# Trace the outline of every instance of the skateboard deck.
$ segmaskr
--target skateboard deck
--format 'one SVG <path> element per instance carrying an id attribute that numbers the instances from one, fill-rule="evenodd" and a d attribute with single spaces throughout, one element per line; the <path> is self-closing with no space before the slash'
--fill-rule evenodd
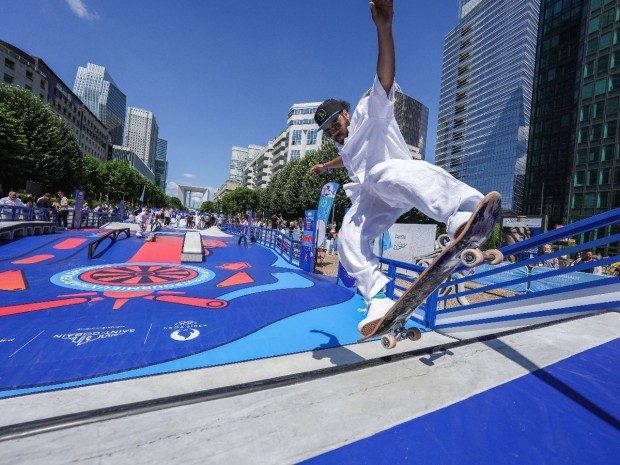
<path id="1" fill-rule="evenodd" d="M 440 253 L 409 287 L 381 320 L 376 325 L 373 331 L 362 336 L 358 343 L 377 336 L 394 334 L 391 339 L 388 335 L 381 340 L 385 348 L 393 348 L 397 340 L 407 338 L 414 340 L 419 339 L 421 335 L 420 331 L 415 327 L 405 331 L 404 327 L 410 317 L 415 311 L 437 287 L 450 277 L 456 268 L 463 262 L 467 266 L 474 266 L 486 261 L 495 264 L 503 259 L 501 252 L 494 250 L 484 254 L 478 249 L 491 235 L 501 209 L 501 195 L 496 192 L 491 192 L 484 197 L 459 235 L 443 249 Z"/>
<path id="2" fill-rule="evenodd" d="M 155 242 L 157 237 L 157 234 L 153 233 L 150 233 L 146 238 L 146 242 Z"/>

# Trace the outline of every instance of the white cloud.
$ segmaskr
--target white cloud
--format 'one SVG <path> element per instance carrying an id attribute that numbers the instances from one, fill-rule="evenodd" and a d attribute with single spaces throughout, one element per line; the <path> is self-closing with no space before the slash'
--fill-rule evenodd
<path id="1" fill-rule="evenodd" d="M 197 175 L 192 173 L 185 173 L 182 175 L 186 178 L 188 178 L 193 179 L 197 177 Z"/>
<path id="2" fill-rule="evenodd" d="M 68 5 L 73 12 L 80 18 L 92 21 L 98 19 L 99 16 L 98 13 L 89 11 L 88 7 L 85 4 L 83 0 L 65 0 Z"/>
<path id="3" fill-rule="evenodd" d="M 172 181 L 168 181 L 166 187 L 166 194 L 169 196 L 177 196 L 179 192 L 179 189 L 178 184 Z"/>

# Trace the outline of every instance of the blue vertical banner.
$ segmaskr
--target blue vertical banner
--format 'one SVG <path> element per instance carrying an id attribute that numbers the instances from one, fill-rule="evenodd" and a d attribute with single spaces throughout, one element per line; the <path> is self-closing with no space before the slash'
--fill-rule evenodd
<path id="1" fill-rule="evenodd" d="M 124 199 L 120 201 L 119 210 L 119 212 L 120 222 L 124 222 L 125 216 L 125 203 Z"/>
<path id="2" fill-rule="evenodd" d="M 304 219 L 303 230 L 301 241 L 300 268 L 305 271 L 314 272 L 315 242 L 315 236 L 317 216 L 317 210 L 306 210 Z"/>
<path id="3" fill-rule="evenodd" d="M 350 289 L 354 291 L 356 290 L 356 280 L 353 276 L 349 275 L 339 260 L 337 283 L 340 285 Z M 350 208 L 345 208 L 345 217 L 348 212 Z"/>
<path id="4" fill-rule="evenodd" d="M 339 183 L 331 182 L 325 184 L 322 189 L 317 212 L 316 227 L 316 246 L 321 246 L 325 238 L 326 232 L 326 226 L 329 222 L 329 218 L 335 199 L 336 193 L 339 187 Z"/>
<path id="5" fill-rule="evenodd" d="M 76 189 L 75 194 L 75 199 L 73 215 L 72 228 L 77 229 L 81 228 L 82 214 L 82 210 L 84 202 L 85 191 L 80 189 Z"/>

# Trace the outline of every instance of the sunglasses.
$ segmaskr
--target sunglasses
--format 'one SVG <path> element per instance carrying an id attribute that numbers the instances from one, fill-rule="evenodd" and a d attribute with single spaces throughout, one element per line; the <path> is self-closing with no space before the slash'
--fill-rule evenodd
<path id="1" fill-rule="evenodd" d="M 332 135 L 336 134 L 338 131 L 342 126 L 339 120 L 339 117 L 340 113 L 338 113 L 338 115 L 336 119 L 331 125 L 329 128 L 324 128 L 324 132 L 326 132 Z"/>

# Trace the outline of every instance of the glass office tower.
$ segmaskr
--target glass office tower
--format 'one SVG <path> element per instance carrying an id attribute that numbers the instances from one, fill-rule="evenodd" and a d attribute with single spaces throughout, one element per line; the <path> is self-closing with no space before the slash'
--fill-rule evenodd
<path id="1" fill-rule="evenodd" d="M 541 7 L 534 87 L 526 178 L 525 213 L 529 215 L 548 214 L 548 224 L 551 229 L 560 224 L 565 224 L 569 194 L 569 180 L 573 167 L 577 117 L 578 99 L 577 89 L 580 66 L 578 61 L 583 38 L 581 33 L 585 6 L 589 0 L 568 0 L 559 3 L 554 0 L 541 0 Z"/>
<path id="2" fill-rule="evenodd" d="M 503 209 L 519 214 L 522 209 L 531 102 L 540 0 L 461 0 L 460 23 L 445 38 L 435 162 L 453 175 L 484 193 L 495 189 L 503 195 Z"/>
<path id="3" fill-rule="evenodd" d="M 109 130 L 114 145 L 122 145 L 124 129 L 126 106 L 126 97 L 124 93 L 120 91 L 107 71 L 105 67 L 94 64 L 88 63 L 87 68 L 79 67 L 74 85 L 73 91 L 83 102 L 99 119 Z"/>
<path id="4" fill-rule="evenodd" d="M 526 214 L 548 214 L 550 227 L 571 223 L 620 206 L 620 0 L 543 0 L 541 4 L 541 20 L 537 58 L 535 88 L 526 183 Z M 612 233 L 609 227 L 607 231 L 598 231 L 581 240 L 588 240 Z M 606 248 L 605 253 L 618 253 L 618 244 Z"/>

